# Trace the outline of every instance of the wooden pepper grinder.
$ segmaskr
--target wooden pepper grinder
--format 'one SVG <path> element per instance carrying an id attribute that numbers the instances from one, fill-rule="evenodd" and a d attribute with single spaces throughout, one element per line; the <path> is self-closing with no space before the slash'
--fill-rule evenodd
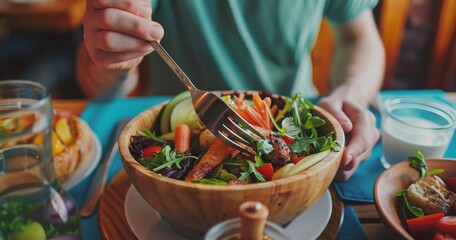
<path id="1" fill-rule="evenodd" d="M 239 215 L 241 219 L 241 226 L 239 240 L 263 240 L 263 234 L 266 222 L 269 212 L 268 208 L 260 202 L 256 201 L 248 201 L 241 204 L 239 208 Z"/>
<path id="2" fill-rule="evenodd" d="M 242 203 L 239 207 L 239 217 L 226 220 L 215 225 L 207 232 L 204 239 L 207 240 L 292 240 L 291 236 L 280 226 L 267 220 L 269 213 L 268 208 L 260 202 L 256 201 L 248 201 Z"/>

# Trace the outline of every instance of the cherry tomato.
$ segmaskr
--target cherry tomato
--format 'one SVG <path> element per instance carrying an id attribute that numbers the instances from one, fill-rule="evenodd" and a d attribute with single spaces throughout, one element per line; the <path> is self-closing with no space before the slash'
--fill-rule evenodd
<path id="1" fill-rule="evenodd" d="M 256 168 L 258 172 L 262 174 L 265 178 L 265 179 L 269 181 L 271 180 L 274 173 L 273 167 L 271 163 L 265 163 L 267 164 L 263 164 L 263 165 Z"/>
<path id="2" fill-rule="evenodd" d="M 433 213 L 435 214 L 431 214 L 420 217 L 410 219 L 406 220 L 409 231 L 412 236 L 417 237 L 427 234 L 432 233 L 434 230 L 435 226 L 440 219 L 444 216 L 444 213 Z"/>
<path id="3" fill-rule="evenodd" d="M 445 216 L 438 221 L 436 225 L 436 232 L 443 234 L 446 234 L 456 237 L 456 216 Z"/>
<path id="4" fill-rule="evenodd" d="M 156 153 L 161 151 L 163 147 L 159 145 L 152 145 L 150 146 L 149 146 L 143 149 L 143 157 L 151 157 Z"/>
<path id="5" fill-rule="evenodd" d="M 295 141 L 294 140 L 293 138 L 286 135 L 284 135 L 280 137 L 287 143 L 285 144 L 291 144 Z"/>
<path id="6" fill-rule="evenodd" d="M 449 190 L 453 192 L 456 192 L 456 177 L 452 177 L 448 179 L 447 178 L 446 184 Z"/>

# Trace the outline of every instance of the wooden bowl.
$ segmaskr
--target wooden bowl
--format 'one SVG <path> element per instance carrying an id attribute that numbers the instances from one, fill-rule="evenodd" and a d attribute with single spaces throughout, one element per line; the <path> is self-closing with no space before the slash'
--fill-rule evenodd
<path id="1" fill-rule="evenodd" d="M 269 208 L 269 220 L 282 225 L 288 223 L 316 202 L 328 188 L 334 177 L 339 166 L 343 151 L 336 152 L 332 151 L 327 157 L 312 167 L 296 175 L 272 181 L 247 185 L 219 186 L 191 183 L 161 176 L 147 169 L 134 159 L 128 149 L 131 136 L 137 135 L 145 128 L 150 128 L 156 125 L 161 110 L 166 103 L 162 103 L 143 112 L 131 120 L 121 133 L 118 143 L 123 166 L 130 180 L 144 199 L 173 227 L 180 231 L 187 230 L 187 233 L 197 233 L 201 235 L 212 226 L 222 221 L 238 216 L 238 206 L 245 201 L 260 201 Z M 324 110 L 316 106 L 314 110 L 316 114 L 323 118 L 329 123 L 323 132 L 327 133 L 334 132 L 337 142 L 344 146 L 344 134 L 340 125 L 333 116 Z"/>
<path id="2" fill-rule="evenodd" d="M 419 172 L 410 166 L 408 161 L 404 161 L 396 164 L 382 173 L 377 179 L 374 188 L 374 194 L 375 206 L 384 225 L 394 239 L 413 239 L 413 238 L 402 224 L 398 214 L 399 212 L 398 197 L 394 196 L 394 192 L 401 189 L 406 189 L 413 182 L 419 178 Z M 429 170 L 440 168 L 445 170 L 444 173 L 437 175 L 444 180 L 448 178 L 456 175 L 456 159 L 425 159 Z"/>

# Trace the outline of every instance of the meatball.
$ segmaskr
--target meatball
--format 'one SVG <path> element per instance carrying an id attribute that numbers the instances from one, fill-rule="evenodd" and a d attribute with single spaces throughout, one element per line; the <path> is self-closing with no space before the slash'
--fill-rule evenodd
<path id="1" fill-rule="evenodd" d="M 271 146 L 272 145 L 273 149 L 274 150 L 264 156 L 264 160 L 271 162 L 274 167 L 281 167 L 289 163 L 290 163 L 290 150 L 285 141 L 281 138 L 277 136 L 271 134 L 267 137 L 270 141 Z"/>

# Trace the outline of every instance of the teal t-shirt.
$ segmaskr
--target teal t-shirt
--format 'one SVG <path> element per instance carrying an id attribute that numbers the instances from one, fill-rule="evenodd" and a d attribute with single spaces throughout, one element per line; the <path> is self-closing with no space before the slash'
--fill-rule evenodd
<path id="1" fill-rule="evenodd" d="M 352 20 L 364 10 L 373 8 L 378 0 L 211 0 L 152 0 L 153 18 L 165 28 L 165 35 L 161 43 L 199 89 L 210 90 L 264 90 L 288 96 L 300 91 L 306 98 L 319 95 L 312 82 L 312 71 L 310 53 L 316 38 L 323 16 L 335 24 L 341 24 Z M 148 86 L 149 94 L 174 94 L 186 89 L 155 52 L 151 56 L 152 79 Z"/>

